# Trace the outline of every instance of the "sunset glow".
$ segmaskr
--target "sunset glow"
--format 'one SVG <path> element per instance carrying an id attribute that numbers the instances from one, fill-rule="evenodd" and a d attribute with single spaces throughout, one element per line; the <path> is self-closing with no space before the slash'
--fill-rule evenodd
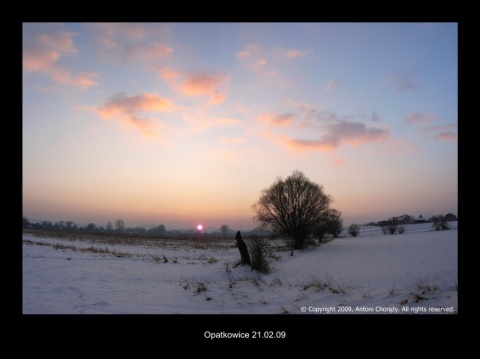
<path id="1" fill-rule="evenodd" d="M 371 222 L 405 214 L 424 217 L 458 211 L 458 24 L 454 23 L 208 23 L 23 23 L 22 130 L 23 215 L 32 220 L 72 221 L 82 226 L 92 222 L 101 226 L 121 218 L 127 227 L 165 225 L 167 229 L 208 230 L 226 225 L 233 230 L 254 228 L 252 205 L 277 177 L 285 178 L 298 169 L 332 196 L 332 207 L 342 212 L 343 224 Z M 200 217 L 205 226 L 194 226 Z"/>

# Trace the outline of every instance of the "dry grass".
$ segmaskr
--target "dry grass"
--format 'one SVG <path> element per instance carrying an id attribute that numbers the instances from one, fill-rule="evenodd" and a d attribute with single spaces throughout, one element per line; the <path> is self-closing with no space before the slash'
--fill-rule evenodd
<path id="1" fill-rule="evenodd" d="M 346 284 L 342 281 L 338 282 L 334 280 L 332 275 L 325 273 L 324 275 L 324 279 L 321 279 L 316 276 L 312 275 L 310 281 L 303 286 L 303 290 L 306 290 L 313 287 L 316 291 L 327 289 L 332 293 L 337 294 L 341 293 L 345 293 L 349 290 L 355 288 L 351 286 Z"/>

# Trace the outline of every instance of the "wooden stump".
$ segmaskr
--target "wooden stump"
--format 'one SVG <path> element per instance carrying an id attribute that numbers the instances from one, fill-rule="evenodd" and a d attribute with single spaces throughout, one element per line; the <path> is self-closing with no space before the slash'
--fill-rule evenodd
<path id="1" fill-rule="evenodd" d="M 248 251 L 247 247 L 245 243 L 242 238 L 240 231 L 237 231 L 236 236 L 236 244 L 240 252 L 241 258 L 241 265 L 246 264 L 251 265 L 250 257 Z"/>

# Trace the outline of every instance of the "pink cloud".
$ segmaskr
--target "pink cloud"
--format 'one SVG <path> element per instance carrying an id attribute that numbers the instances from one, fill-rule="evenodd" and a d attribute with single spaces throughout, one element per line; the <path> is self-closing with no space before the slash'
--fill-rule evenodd
<path id="1" fill-rule="evenodd" d="M 103 57 L 112 57 L 121 61 L 129 61 L 133 59 L 140 59 L 144 61 L 152 62 L 158 59 L 169 55 L 173 52 L 172 48 L 159 41 L 167 32 L 168 24 L 154 23 L 102 23 L 98 24 L 89 24 L 99 46 Z"/>
<path id="2" fill-rule="evenodd" d="M 458 140 L 458 136 L 456 133 L 452 132 L 443 132 L 434 136 L 434 139 L 439 140 L 446 141 L 450 141 L 455 142 Z"/>
<path id="3" fill-rule="evenodd" d="M 332 92 L 337 86 L 339 82 L 336 80 L 329 80 L 329 81 L 326 86 L 325 89 L 326 92 Z"/>
<path id="4" fill-rule="evenodd" d="M 50 34 L 38 34 L 36 37 L 38 43 L 45 47 L 53 49 L 58 51 L 62 53 L 77 53 L 77 50 L 73 41 L 72 36 L 75 34 L 61 31 Z"/>
<path id="5" fill-rule="evenodd" d="M 180 77 L 180 73 L 174 71 L 166 67 L 154 66 L 153 67 L 160 75 L 166 82 L 172 85 L 175 85 Z"/>
<path id="6" fill-rule="evenodd" d="M 391 152 L 401 154 L 405 154 L 409 152 L 412 152 L 417 153 L 421 152 L 419 148 L 413 143 L 406 143 L 401 141 L 396 138 L 392 137 L 388 142 L 387 147 Z"/>
<path id="7" fill-rule="evenodd" d="M 257 56 L 261 53 L 262 49 L 262 45 L 251 44 L 247 44 L 244 48 L 243 50 L 236 54 L 236 58 L 242 61 L 244 61 L 255 56 Z"/>
<path id="8" fill-rule="evenodd" d="M 97 74 L 86 72 L 82 74 L 72 74 L 69 69 L 59 64 L 59 62 L 63 54 L 73 54 L 78 53 L 72 38 L 73 34 L 65 32 L 58 32 L 51 34 L 38 34 L 34 39 L 34 43 L 29 45 L 24 48 L 22 61 L 24 72 L 40 73 L 50 77 L 52 81 L 58 84 L 83 89 L 98 85 L 95 81 Z"/>
<path id="9" fill-rule="evenodd" d="M 333 113 L 322 111 L 318 111 L 307 104 L 294 105 L 301 113 L 297 114 L 288 112 L 277 115 L 270 113 L 259 116 L 257 120 L 267 125 L 267 130 L 263 132 L 264 136 L 289 148 L 295 150 L 313 150 L 325 152 L 331 152 L 343 143 L 353 146 L 358 146 L 366 143 L 387 141 L 389 137 L 389 132 L 387 128 L 370 128 L 360 122 L 354 122 L 340 119 Z M 275 131 L 287 125 L 290 132 L 288 136 L 282 133 L 277 135 Z M 305 137 L 305 130 L 308 130 L 308 139 L 302 138 Z"/>
<path id="10" fill-rule="evenodd" d="M 104 118 L 118 118 L 138 128 L 147 134 L 155 134 L 159 128 L 163 127 L 163 124 L 159 123 L 156 118 L 148 117 L 140 117 L 139 112 L 171 112 L 176 110 L 175 106 L 167 99 L 162 98 L 154 93 L 142 93 L 141 95 L 133 96 L 127 96 L 124 94 L 117 94 L 113 96 L 103 104 L 105 105 L 92 109 Z"/>
<path id="11" fill-rule="evenodd" d="M 303 51 L 296 49 L 287 49 L 285 53 L 285 56 L 288 58 L 293 58 L 304 57 L 308 55 L 313 51 L 311 50 L 307 50 Z"/>
<path id="12" fill-rule="evenodd" d="M 145 24 L 137 23 L 96 23 L 94 24 L 89 24 L 90 28 L 94 31 L 97 41 L 103 46 L 112 48 L 121 46 L 124 41 L 133 40 L 143 40 L 146 34 Z"/>
<path id="13" fill-rule="evenodd" d="M 267 123 L 268 125 L 277 126 L 285 126 L 289 125 L 293 122 L 294 118 L 294 115 L 290 113 L 284 113 L 276 116 L 271 113 L 267 114 L 264 114 L 259 117 L 258 120 Z"/>
<path id="14" fill-rule="evenodd" d="M 416 124 L 423 124 L 435 121 L 436 120 L 436 116 L 435 115 L 430 113 L 422 114 L 415 112 L 409 114 L 405 121 L 409 123 Z"/>
<path id="15" fill-rule="evenodd" d="M 120 113 L 128 113 L 126 114 L 134 113 L 138 111 L 160 112 L 163 111 L 174 111 L 175 108 L 171 102 L 153 93 L 145 93 L 135 96 L 127 96 L 124 94 L 118 94 L 113 96 L 107 101 L 103 107 L 99 108 L 101 114 L 108 117 Z"/>
<path id="16" fill-rule="evenodd" d="M 151 60 L 158 58 L 164 57 L 170 55 L 173 51 L 173 49 L 163 44 L 159 43 L 156 43 L 151 46 L 144 46 L 138 49 L 142 55 L 141 56 Z"/>
<path id="17" fill-rule="evenodd" d="M 165 67 L 158 67 L 157 65 L 156 69 L 165 81 L 185 96 L 193 97 L 198 96 L 208 96 L 212 104 L 219 104 L 223 102 L 226 96 L 223 86 L 230 80 L 228 75 L 213 72 L 199 71 L 187 71 L 177 72 Z"/>
<path id="18" fill-rule="evenodd" d="M 334 151 L 338 147 L 338 143 L 332 138 L 328 139 L 318 140 L 298 140 L 292 139 L 285 135 L 280 135 L 279 139 L 280 139 L 281 143 L 291 150 L 296 151 L 314 150 L 322 152 L 330 153 Z"/>
<path id="19" fill-rule="evenodd" d="M 60 56 L 59 52 L 55 50 L 46 49 L 26 49 L 24 52 L 22 62 L 23 60 L 23 69 L 28 72 L 45 72 L 54 65 Z"/>
<path id="20" fill-rule="evenodd" d="M 293 139 L 285 135 L 280 135 L 279 137 L 282 143 L 286 145 L 289 148 L 295 150 L 314 150 L 329 153 L 333 152 L 337 148 L 343 143 L 346 143 L 353 146 L 358 146 L 362 144 L 374 142 L 385 142 L 388 138 L 388 131 L 383 129 L 369 129 L 365 127 L 365 125 L 358 123 L 341 123 L 331 127 L 328 132 L 320 136 L 319 140 L 309 140 Z"/>
<path id="21" fill-rule="evenodd" d="M 82 73 L 84 74 L 74 76 L 71 80 L 71 84 L 82 89 L 88 89 L 89 87 L 98 85 L 98 83 L 94 81 L 98 76 L 97 74 L 93 73 Z"/>
<path id="22" fill-rule="evenodd" d="M 173 52 L 173 49 L 163 44 L 159 43 L 150 44 L 133 44 L 123 45 L 117 48 L 117 51 L 110 51 L 109 54 L 117 56 L 120 61 L 127 62 L 133 60 L 137 58 L 148 63 L 151 63 L 161 58 L 165 57 L 169 55 Z"/>
<path id="23" fill-rule="evenodd" d="M 458 140 L 458 136 L 456 132 L 455 131 L 458 127 L 458 123 L 451 123 L 449 124 L 425 127 L 422 132 L 425 134 L 435 133 L 433 138 L 436 140 L 448 141 L 452 141 L 454 142 Z"/>
<path id="24" fill-rule="evenodd" d="M 455 123 L 451 123 L 449 124 L 433 126 L 426 127 L 422 132 L 427 133 L 425 134 L 432 132 L 444 131 L 451 132 L 451 130 L 456 130 L 458 127 L 459 126 Z"/>
<path id="25" fill-rule="evenodd" d="M 265 59 L 261 58 L 259 60 L 254 63 L 250 64 L 249 66 L 252 70 L 257 72 L 261 70 L 263 67 L 267 65 L 267 61 Z"/>
<path id="26" fill-rule="evenodd" d="M 277 71 L 271 69 L 267 66 L 269 62 L 266 58 L 267 56 L 272 58 L 271 51 L 265 51 L 262 46 L 254 44 L 249 44 L 245 46 L 243 50 L 236 54 L 235 58 L 241 62 L 245 67 L 249 69 L 257 75 L 265 76 L 270 77 L 278 77 L 279 75 Z M 278 51 L 275 57 L 279 57 Z"/>
<path id="27" fill-rule="evenodd" d="M 253 44 L 246 44 L 244 48 L 235 55 L 235 58 L 245 67 L 257 75 L 281 80 L 280 72 L 276 69 L 272 68 L 272 64 L 276 64 L 276 66 L 281 66 L 281 62 L 285 59 L 293 59 L 306 56 L 313 51 L 309 49 L 307 50 L 275 48 L 265 49 L 261 45 Z"/>

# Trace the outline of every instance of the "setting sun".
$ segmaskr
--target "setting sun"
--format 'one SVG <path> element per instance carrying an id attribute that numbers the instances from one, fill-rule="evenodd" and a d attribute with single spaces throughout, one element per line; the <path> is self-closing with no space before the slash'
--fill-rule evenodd
<path id="1" fill-rule="evenodd" d="M 458 24 L 454 22 L 427 23 L 241 22 L 155 22 L 139 23 L 23 22 L 22 27 L 22 215 L 34 222 L 72 222 L 81 228 L 91 223 L 103 227 L 121 218 L 127 227 L 154 228 L 164 224 L 165 230 L 219 232 L 222 225 L 251 231 L 260 224 L 253 219 L 252 206 L 273 182 L 298 170 L 332 196 L 332 208 L 341 212 L 344 225 L 375 222 L 404 214 L 428 216 L 458 212 Z M 208 225 L 198 224 L 199 217 Z"/>

